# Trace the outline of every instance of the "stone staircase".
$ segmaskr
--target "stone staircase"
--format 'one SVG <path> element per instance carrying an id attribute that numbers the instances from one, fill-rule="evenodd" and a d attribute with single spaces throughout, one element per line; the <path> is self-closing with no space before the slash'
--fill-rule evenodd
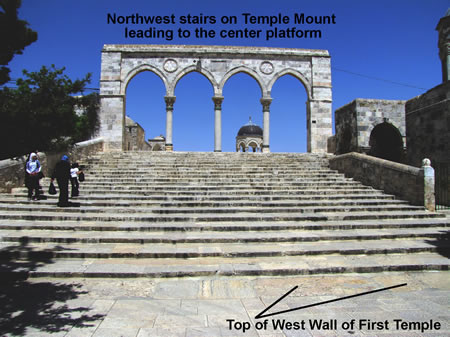
<path id="1" fill-rule="evenodd" d="M 97 154 L 86 161 L 86 181 L 80 186 L 80 196 L 72 201 L 80 204 L 67 208 L 56 208 L 57 196 L 48 196 L 46 200 L 27 201 L 25 188 L 15 189 L 12 194 L 0 194 L 0 274 L 10 277 L 168 277 L 218 275 L 281 275 L 418 270 L 448 270 L 450 249 L 448 238 L 450 219 L 439 213 L 432 213 L 357 182 L 329 169 L 326 155 L 296 154 L 126 152 Z M 40 182 L 47 190 L 48 178 Z"/>

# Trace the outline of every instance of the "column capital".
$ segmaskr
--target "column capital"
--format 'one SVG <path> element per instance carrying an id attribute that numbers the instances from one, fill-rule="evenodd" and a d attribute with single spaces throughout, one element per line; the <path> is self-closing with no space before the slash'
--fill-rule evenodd
<path id="1" fill-rule="evenodd" d="M 221 110 L 221 106 L 224 99 L 224 97 L 222 96 L 213 96 L 212 99 L 214 103 L 214 109 L 217 110 Z"/>
<path id="2" fill-rule="evenodd" d="M 272 98 L 268 97 L 264 97 L 260 99 L 260 101 L 263 107 L 263 112 L 266 111 L 270 111 L 270 105 L 272 101 Z"/>
<path id="3" fill-rule="evenodd" d="M 173 110 L 173 106 L 175 102 L 176 98 L 176 96 L 164 96 L 164 98 L 166 105 L 166 110 Z"/>

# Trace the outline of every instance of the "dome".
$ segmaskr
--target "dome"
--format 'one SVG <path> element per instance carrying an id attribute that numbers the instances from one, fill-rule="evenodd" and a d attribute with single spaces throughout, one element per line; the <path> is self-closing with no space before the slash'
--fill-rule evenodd
<path id="1" fill-rule="evenodd" d="M 253 124 L 250 117 L 248 123 L 240 128 L 238 132 L 237 136 L 263 136 L 263 132 L 262 128 L 257 125 Z"/>

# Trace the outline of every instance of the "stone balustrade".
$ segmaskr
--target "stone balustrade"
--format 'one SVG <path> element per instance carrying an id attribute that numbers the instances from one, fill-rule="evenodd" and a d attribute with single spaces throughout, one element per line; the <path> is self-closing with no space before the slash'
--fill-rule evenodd
<path id="1" fill-rule="evenodd" d="M 414 205 L 422 205 L 430 211 L 435 211 L 434 182 L 434 170 L 430 165 L 430 160 L 424 159 L 422 168 L 405 165 L 374 157 L 354 152 L 333 157 L 329 159 L 330 164 L 330 168 L 345 174 L 345 175 L 377 189 L 380 189 L 387 193 L 395 195 L 402 199 L 409 201 Z"/>

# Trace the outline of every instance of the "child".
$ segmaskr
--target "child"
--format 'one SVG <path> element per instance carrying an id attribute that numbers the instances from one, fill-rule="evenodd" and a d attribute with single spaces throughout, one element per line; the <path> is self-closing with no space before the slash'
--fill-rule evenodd
<path id="1" fill-rule="evenodd" d="M 78 175 L 82 172 L 79 168 L 79 164 L 77 163 L 73 163 L 70 171 L 71 177 L 70 179 L 72 188 L 71 193 L 71 197 L 75 197 L 79 196 L 79 188 Z"/>

